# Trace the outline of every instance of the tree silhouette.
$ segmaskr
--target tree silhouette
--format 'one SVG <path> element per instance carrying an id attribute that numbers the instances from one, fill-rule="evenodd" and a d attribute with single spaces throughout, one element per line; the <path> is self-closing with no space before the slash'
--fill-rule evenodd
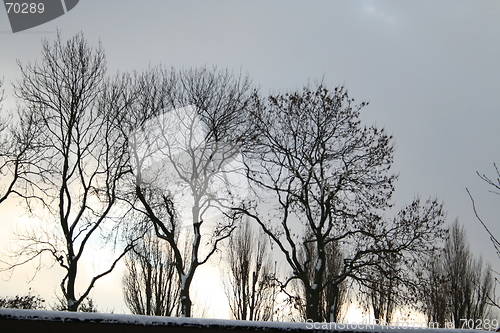
<path id="1" fill-rule="evenodd" d="M 229 240 L 229 243 L 225 252 L 226 264 L 230 269 L 221 271 L 226 294 L 228 298 L 232 317 L 237 320 L 250 320 L 265 321 L 272 320 L 275 298 L 275 279 L 271 255 L 269 251 L 269 244 L 264 234 L 257 234 L 248 220 L 240 224 Z"/>
<path id="2" fill-rule="evenodd" d="M 247 174 L 256 192 L 274 196 L 274 206 L 265 217 L 259 213 L 258 200 L 251 201 L 234 210 L 254 219 L 282 252 L 292 272 L 291 277 L 283 285 L 284 289 L 290 280 L 301 280 L 305 293 L 306 318 L 318 321 L 325 317 L 320 312 L 321 294 L 328 286 L 336 288 L 348 278 L 362 284 L 370 279 L 368 272 L 371 267 L 386 265 L 391 254 L 401 255 L 406 251 L 426 251 L 431 247 L 435 237 L 439 237 L 442 220 L 441 206 L 432 200 L 421 206 L 418 199 L 391 221 L 384 222 L 379 214 L 389 206 L 396 176 L 389 173 L 392 162 L 393 148 L 392 137 L 374 126 L 368 127 L 360 125 L 359 113 L 366 103 L 356 106 L 343 87 L 331 91 L 320 84 L 313 88 L 306 87 L 301 91 L 272 95 L 263 100 L 256 95 L 253 101 L 251 118 L 253 126 L 254 140 L 249 143 L 246 156 Z M 326 249 L 331 242 L 345 254 L 341 270 L 332 276 L 326 276 L 324 271 L 328 268 Z M 334 307 L 328 317 L 336 321 Z M 300 253 L 305 253 L 305 260 L 301 259 Z M 314 267 L 312 274 L 307 267 Z"/>
<path id="3" fill-rule="evenodd" d="M 35 171 L 30 173 L 30 181 L 38 186 L 32 195 L 44 203 L 45 210 L 31 211 L 41 219 L 46 215 L 47 222 L 55 225 L 22 234 L 17 261 L 10 267 L 14 267 L 32 260 L 46 253 L 50 254 L 54 262 L 65 270 L 60 286 L 69 311 L 76 311 L 99 279 L 110 273 L 132 245 L 125 245 L 107 268 L 91 277 L 88 281 L 76 281 L 82 279 L 78 273 L 84 254 L 88 252 L 91 243 L 96 242 L 107 228 L 113 228 L 122 217 L 118 195 L 124 175 L 130 172 L 127 150 L 127 142 L 115 125 L 114 114 L 124 101 L 120 99 L 122 95 L 115 93 L 121 90 L 121 80 L 112 81 L 107 79 L 105 55 L 101 47 L 95 49 L 90 47 L 81 33 L 64 42 L 59 35 L 54 43 L 43 42 L 42 61 L 20 66 L 22 77 L 15 86 L 15 93 L 22 106 L 19 116 L 22 123 L 31 125 L 24 130 L 36 134 L 31 146 L 37 148 L 40 157 Z M 82 290 L 78 293 L 77 286 L 83 286 Z"/>
<path id="4" fill-rule="evenodd" d="M 179 286 L 175 269 L 173 253 L 167 244 L 153 234 L 147 234 L 128 254 L 125 260 L 126 272 L 123 278 L 123 289 L 125 302 L 133 314 L 161 316 L 177 316 L 179 313 Z"/>
<path id="5" fill-rule="evenodd" d="M 239 147 L 246 136 L 245 115 L 250 85 L 248 78 L 234 75 L 228 71 L 204 68 L 178 71 L 170 71 L 160 68 L 155 68 L 137 77 L 136 83 L 138 98 L 130 108 L 126 124 L 131 131 L 129 137 L 134 175 L 133 183 L 136 200 L 133 205 L 147 217 L 153 225 L 156 235 L 167 242 L 174 253 L 176 269 L 180 285 L 181 315 L 191 317 L 192 302 L 189 290 L 197 268 L 206 263 L 218 249 L 220 242 L 229 237 L 234 228 L 233 221 L 226 207 L 232 205 L 238 194 L 230 180 L 231 176 L 238 173 L 233 163 L 239 154 Z M 191 246 L 185 247 L 181 244 L 192 238 Z"/>

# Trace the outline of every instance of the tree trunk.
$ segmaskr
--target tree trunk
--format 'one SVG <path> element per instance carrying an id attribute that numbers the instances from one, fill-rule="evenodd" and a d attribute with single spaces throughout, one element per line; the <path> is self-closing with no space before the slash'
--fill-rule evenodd
<path id="1" fill-rule="evenodd" d="M 315 322 L 317 322 L 321 321 L 321 317 L 319 312 L 320 294 L 317 288 L 315 289 L 308 287 L 306 293 L 306 315 L 307 319 L 311 319 Z"/>
<path id="2" fill-rule="evenodd" d="M 339 289 L 338 285 L 335 285 L 331 288 L 333 288 L 333 300 L 332 304 L 330 308 L 330 322 L 337 322 L 338 307 L 339 295 Z"/>
<path id="3" fill-rule="evenodd" d="M 75 292 L 75 288 L 77 272 L 77 266 L 76 262 L 72 262 L 70 261 L 68 273 L 68 279 L 66 291 L 67 310 L 72 312 L 76 312 L 78 309 L 79 304 L 76 300 Z"/>
<path id="4" fill-rule="evenodd" d="M 186 275 L 181 274 L 180 278 L 181 284 L 180 294 L 181 304 L 181 317 L 191 317 L 192 301 L 190 297 L 190 287 L 194 274 L 195 269 L 196 271 L 196 266 L 191 268 L 191 272 Z"/>
<path id="5" fill-rule="evenodd" d="M 181 294 L 181 316 L 184 317 L 191 317 L 191 314 L 192 302 L 190 298 L 189 292 L 189 288 L 188 285 L 185 289 L 181 289 L 180 296 Z"/>
<path id="6" fill-rule="evenodd" d="M 148 315 L 153 315 L 151 304 L 152 296 L 152 280 L 151 282 L 152 276 L 152 265 L 148 262 L 147 264 L 146 262 L 147 268 L 146 286 L 145 291 L 146 293 L 146 309 L 145 314 Z"/>

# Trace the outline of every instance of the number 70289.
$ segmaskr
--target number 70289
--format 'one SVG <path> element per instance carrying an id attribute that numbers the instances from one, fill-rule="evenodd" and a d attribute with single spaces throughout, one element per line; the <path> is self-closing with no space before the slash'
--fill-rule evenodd
<path id="1" fill-rule="evenodd" d="M 493 320 L 487 319 L 460 319 L 461 327 L 463 329 L 489 330 L 495 330 L 499 327 L 499 323 L 497 319 L 491 319 Z"/>
<path id="2" fill-rule="evenodd" d="M 12 12 L 16 14 L 39 14 L 43 13 L 45 8 L 43 3 L 5 3 L 8 15 Z"/>

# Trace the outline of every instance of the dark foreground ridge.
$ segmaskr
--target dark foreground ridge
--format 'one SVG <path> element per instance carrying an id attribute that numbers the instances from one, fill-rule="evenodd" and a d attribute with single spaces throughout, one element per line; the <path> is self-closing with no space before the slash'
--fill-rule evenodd
<path id="1" fill-rule="evenodd" d="M 0 309 L 0 332 L 34 332 L 38 333 L 53 332 L 77 333 L 82 332 L 90 333 L 137 332 L 145 333 L 150 332 L 169 332 L 173 333 L 200 332 L 208 332 L 219 333 L 228 330 L 232 332 L 264 331 L 283 332 L 302 332 L 305 328 L 305 323 L 298 323 L 258 322 L 214 319 L 162 317 L 156 316 L 150 316 L 115 314 L 90 313 L 26 310 Z"/>
<path id="2" fill-rule="evenodd" d="M 427 332 L 438 333 L 450 332 L 457 333 L 471 333 L 476 330 L 452 330 L 405 327 L 396 327 L 362 324 L 308 323 L 274 322 L 265 322 L 194 318 L 160 317 L 118 314 L 89 313 L 7 309 L 0 309 L 0 332 L 58 333 L 134 333 L 138 332 L 142 333 L 157 332 L 180 333 L 196 332 L 201 333 L 211 333 L 266 332 L 305 332 L 309 333 L 320 332 L 362 333 L 423 333 Z"/>

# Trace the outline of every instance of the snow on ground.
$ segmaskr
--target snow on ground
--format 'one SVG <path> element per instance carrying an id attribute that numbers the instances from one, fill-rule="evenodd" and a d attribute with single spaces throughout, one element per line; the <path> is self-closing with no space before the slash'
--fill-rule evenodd
<path id="1" fill-rule="evenodd" d="M 10 319 L 31 320 L 73 322 L 78 321 L 94 323 L 121 324 L 141 325 L 148 326 L 175 326 L 226 329 L 236 329 L 240 327 L 246 330 L 281 331 L 331 331 L 389 333 L 404 333 L 415 332 L 424 333 L 428 332 L 437 333 L 469 333 L 480 332 L 477 330 L 472 330 L 458 329 L 454 330 L 441 328 L 423 328 L 424 324 L 414 323 L 417 326 L 409 326 L 413 323 L 402 323 L 399 325 L 377 325 L 366 323 L 324 323 L 302 322 L 268 322 L 246 321 L 216 319 L 167 317 L 115 314 L 92 313 L 47 311 L 21 310 L 14 309 L 0 309 L 0 320 Z"/>

